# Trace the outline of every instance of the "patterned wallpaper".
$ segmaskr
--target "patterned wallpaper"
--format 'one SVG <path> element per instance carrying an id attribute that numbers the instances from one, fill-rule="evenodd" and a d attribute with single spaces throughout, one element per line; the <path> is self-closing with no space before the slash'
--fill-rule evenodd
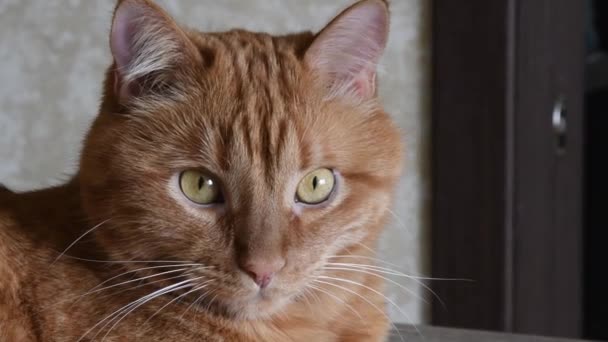
<path id="1" fill-rule="evenodd" d="M 48 0 L 42 1 L 0 0 L 0 125 L 0 182 L 15 190 L 29 190 L 59 183 L 69 178 L 77 166 L 78 154 L 83 135 L 97 110 L 103 71 L 111 61 L 107 37 L 114 0 Z M 429 30 L 430 0 L 392 0 L 392 31 L 387 52 L 380 68 L 380 93 L 389 111 L 400 124 L 407 147 L 405 174 L 399 186 L 393 221 L 381 243 L 381 257 L 411 275 L 428 275 L 428 236 L 429 174 L 428 166 L 429 134 L 429 83 L 430 37 Z M 275 33 L 281 33 L 321 28 L 329 19 L 353 0 L 166 0 L 161 2 L 180 22 L 202 30 L 221 30 L 238 27 Z M 400 309 L 391 308 L 390 314 L 396 322 L 424 323 L 427 319 L 429 293 L 416 280 L 396 279 L 408 288 L 408 292 L 396 286 L 389 286 L 388 296 Z"/>

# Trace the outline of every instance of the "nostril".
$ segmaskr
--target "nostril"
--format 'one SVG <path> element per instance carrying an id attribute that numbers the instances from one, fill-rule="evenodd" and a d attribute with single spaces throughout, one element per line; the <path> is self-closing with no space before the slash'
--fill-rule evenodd
<path id="1" fill-rule="evenodd" d="M 275 274 L 283 268 L 286 262 L 282 259 L 270 262 L 266 261 L 250 261 L 241 267 L 245 273 L 249 275 L 260 288 L 266 288 L 270 283 Z"/>

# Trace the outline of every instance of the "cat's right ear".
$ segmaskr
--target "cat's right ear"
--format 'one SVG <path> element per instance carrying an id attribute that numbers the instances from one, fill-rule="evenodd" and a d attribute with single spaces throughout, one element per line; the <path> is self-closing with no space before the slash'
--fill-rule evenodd
<path id="1" fill-rule="evenodd" d="M 171 81 L 171 74 L 176 68 L 183 67 L 188 61 L 197 56 L 195 47 L 175 21 L 161 8 L 149 0 L 119 0 L 114 13 L 110 37 L 110 46 L 114 61 L 114 93 L 123 104 L 128 103 L 131 99 Z"/>

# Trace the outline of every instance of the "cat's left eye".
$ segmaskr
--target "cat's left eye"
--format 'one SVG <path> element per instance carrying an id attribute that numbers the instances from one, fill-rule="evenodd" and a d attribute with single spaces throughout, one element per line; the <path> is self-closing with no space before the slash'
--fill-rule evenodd
<path id="1" fill-rule="evenodd" d="M 215 179 L 199 171 L 193 170 L 189 170 L 181 173 L 179 181 L 182 192 L 188 199 L 198 204 L 207 205 L 223 202 L 219 185 Z"/>

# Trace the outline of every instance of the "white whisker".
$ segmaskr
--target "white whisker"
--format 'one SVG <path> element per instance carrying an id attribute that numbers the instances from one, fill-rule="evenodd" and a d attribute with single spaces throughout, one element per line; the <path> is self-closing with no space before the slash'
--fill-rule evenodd
<path id="1" fill-rule="evenodd" d="M 125 318 L 135 310 L 140 307 L 149 302 L 163 295 L 167 294 L 171 292 L 177 291 L 188 288 L 192 286 L 192 282 L 203 277 L 195 278 L 184 281 L 185 285 L 178 286 L 172 285 L 176 287 L 171 288 L 167 287 L 163 290 L 156 291 L 160 293 L 158 293 L 149 295 L 145 297 L 141 301 L 130 308 L 126 310 L 124 310 L 115 317 L 110 320 L 102 329 L 110 323 L 115 320 L 115 322 L 106 333 L 102 339 L 103 342 L 114 328 Z M 123 312 L 128 311 L 125 313 Z"/>
<path id="2" fill-rule="evenodd" d="M 188 261 L 166 260 L 102 260 L 82 258 L 77 257 L 68 255 L 63 255 L 67 258 L 82 261 L 98 263 L 115 264 L 145 263 L 152 264 L 159 263 L 192 263 L 192 261 Z M 201 265 L 203 264 L 198 264 Z"/>
<path id="3" fill-rule="evenodd" d="M 362 247 L 368 251 L 373 255 L 376 255 L 377 253 L 378 252 L 368 246 L 360 242 L 356 242 L 356 246 L 357 245 L 361 247 Z"/>
<path id="4" fill-rule="evenodd" d="M 307 286 L 311 287 L 311 288 L 327 295 L 336 300 L 340 303 L 344 305 L 350 310 L 357 315 L 357 316 L 361 321 L 365 322 L 359 312 L 355 310 L 352 306 L 342 299 L 340 298 L 336 295 L 332 294 L 329 290 L 325 291 L 325 290 L 319 287 L 309 284 Z"/>
<path id="5" fill-rule="evenodd" d="M 356 268 L 340 267 L 334 267 L 330 266 L 328 267 L 323 267 L 323 269 L 330 270 L 346 271 L 357 272 L 370 275 L 387 281 L 392 284 L 397 286 L 416 298 L 422 301 L 426 304 L 429 304 L 427 300 L 423 298 L 410 289 L 407 288 L 403 285 L 389 278 L 373 272 L 363 269 Z"/>
<path id="6" fill-rule="evenodd" d="M 464 278 L 437 278 L 418 276 L 414 276 L 406 274 L 394 269 L 387 268 L 374 265 L 368 265 L 368 266 L 388 271 L 396 274 L 393 275 L 396 275 L 413 279 L 425 280 L 436 281 L 454 281 L 473 282 L 473 280 Z M 364 256 L 354 255 L 335 255 L 327 257 L 330 259 L 341 258 L 350 258 L 370 260 L 380 263 L 388 265 L 393 267 L 400 268 L 398 265 L 376 258 Z"/>
<path id="7" fill-rule="evenodd" d="M 339 281 L 347 283 L 364 288 L 382 297 L 400 312 L 409 322 L 413 324 L 411 317 L 400 308 L 396 303 L 386 296 L 380 292 L 370 287 L 360 283 L 350 280 L 341 278 L 324 276 L 319 276 L 319 278 L 330 280 Z M 420 332 L 415 324 L 413 326 L 420 335 Z"/>
<path id="8" fill-rule="evenodd" d="M 314 315 L 315 313 L 313 309 L 312 304 L 310 298 L 314 294 L 313 289 L 311 286 L 307 285 L 303 288 L 303 295 L 299 296 L 299 298 L 301 298 L 305 301 L 310 313 Z"/>
<path id="9" fill-rule="evenodd" d="M 92 228 L 88 230 L 83 234 L 80 236 L 75 240 L 65 249 L 60 254 L 51 264 L 52 265 L 56 263 L 66 252 L 76 244 L 83 238 L 110 220 L 111 219 L 107 219 L 96 225 Z"/>
<path id="10" fill-rule="evenodd" d="M 187 312 L 195 305 L 197 305 L 197 303 L 200 303 L 205 296 L 211 292 L 210 290 L 204 292 L 198 297 L 188 306 L 184 312 L 180 317 L 180 319 L 183 319 Z"/>
<path id="11" fill-rule="evenodd" d="M 435 278 L 415 277 L 390 269 L 373 265 L 356 264 L 346 263 L 326 263 L 329 265 L 334 266 L 340 266 L 366 270 L 375 272 L 385 274 L 401 277 L 412 280 L 431 293 L 440 303 L 443 307 L 447 309 L 446 305 L 436 292 L 422 280 L 431 280 L 435 281 L 439 280 L 450 281 L 455 281 L 460 279 L 447 279 Z M 393 282 L 387 278 L 384 278 L 388 281 Z"/>
<path id="12" fill-rule="evenodd" d="M 163 288 L 143 297 L 128 304 L 115 311 L 101 320 L 88 330 L 76 341 L 79 342 L 84 338 L 96 328 L 104 322 L 109 319 L 116 315 L 120 315 L 120 313 L 148 298 L 155 298 L 155 296 L 162 295 L 167 291 L 188 283 L 190 282 L 190 280 L 186 280 Z M 93 339 L 105 328 L 106 324 L 96 333 Z"/>
<path id="13" fill-rule="evenodd" d="M 142 324 L 144 325 L 164 309 L 176 301 L 192 293 L 207 287 L 211 280 L 202 283 L 201 286 L 195 287 L 194 289 L 190 290 L 179 296 L 173 299 L 167 303 L 159 309 Z"/>
<path id="14" fill-rule="evenodd" d="M 143 287 L 168 281 L 180 278 L 189 277 L 187 276 L 192 275 L 188 272 L 184 272 L 186 273 L 175 276 L 167 278 L 165 278 L 153 281 L 147 281 L 132 287 L 123 290 L 117 291 L 100 298 L 106 298 L 110 296 L 114 296 L 118 294 L 123 293 L 127 291 L 132 291 L 137 289 Z"/>
<path id="15" fill-rule="evenodd" d="M 398 224 L 397 228 L 398 227 L 402 227 L 408 235 L 413 236 L 414 236 L 414 233 L 410 230 L 402 219 L 397 215 L 389 208 L 386 208 L 387 212 L 390 213 Z"/>
<path id="16" fill-rule="evenodd" d="M 99 287 L 113 280 L 125 275 L 142 271 L 155 269 L 162 268 L 179 267 L 190 266 L 198 266 L 201 264 L 178 264 L 174 265 L 165 265 L 149 267 L 141 268 L 125 272 L 110 278 L 106 280 L 92 288 L 84 294 L 78 296 L 78 298 L 74 299 L 75 301 L 72 305 L 76 304 L 81 298 L 90 294 L 129 283 L 143 280 L 166 274 L 187 270 L 189 268 L 182 268 L 178 270 L 172 270 L 167 272 L 163 272 L 156 274 L 144 277 L 134 279 L 100 289 L 98 290 Z M 205 268 L 210 268 L 208 267 L 202 267 Z"/>
<path id="17" fill-rule="evenodd" d="M 212 298 L 207 304 L 205 308 L 206 311 L 212 310 L 211 309 L 213 301 L 217 298 L 218 294 L 216 291 L 212 291 L 212 292 L 216 292 L 216 294 Z"/>
<path id="18" fill-rule="evenodd" d="M 331 286 L 336 287 L 342 290 L 350 293 L 360 298 L 371 306 L 384 316 L 389 322 L 394 330 L 398 332 L 399 335 L 402 342 L 406 342 L 405 341 L 403 337 L 400 333 L 397 327 L 384 310 L 381 309 L 376 305 L 360 294 L 352 290 L 342 286 L 329 282 L 327 282 L 319 280 L 314 280 L 314 281 L 319 283 L 324 284 Z"/>
<path id="19" fill-rule="evenodd" d="M 138 278 L 130 280 L 115 284 L 91 291 L 88 292 L 82 295 L 84 296 L 88 295 L 102 291 L 112 288 L 131 283 L 148 279 L 157 277 L 162 275 L 185 271 L 189 269 L 187 268 L 180 268 L 180 269 L 168 271 L 163 272 L 151 275 Z"/>

